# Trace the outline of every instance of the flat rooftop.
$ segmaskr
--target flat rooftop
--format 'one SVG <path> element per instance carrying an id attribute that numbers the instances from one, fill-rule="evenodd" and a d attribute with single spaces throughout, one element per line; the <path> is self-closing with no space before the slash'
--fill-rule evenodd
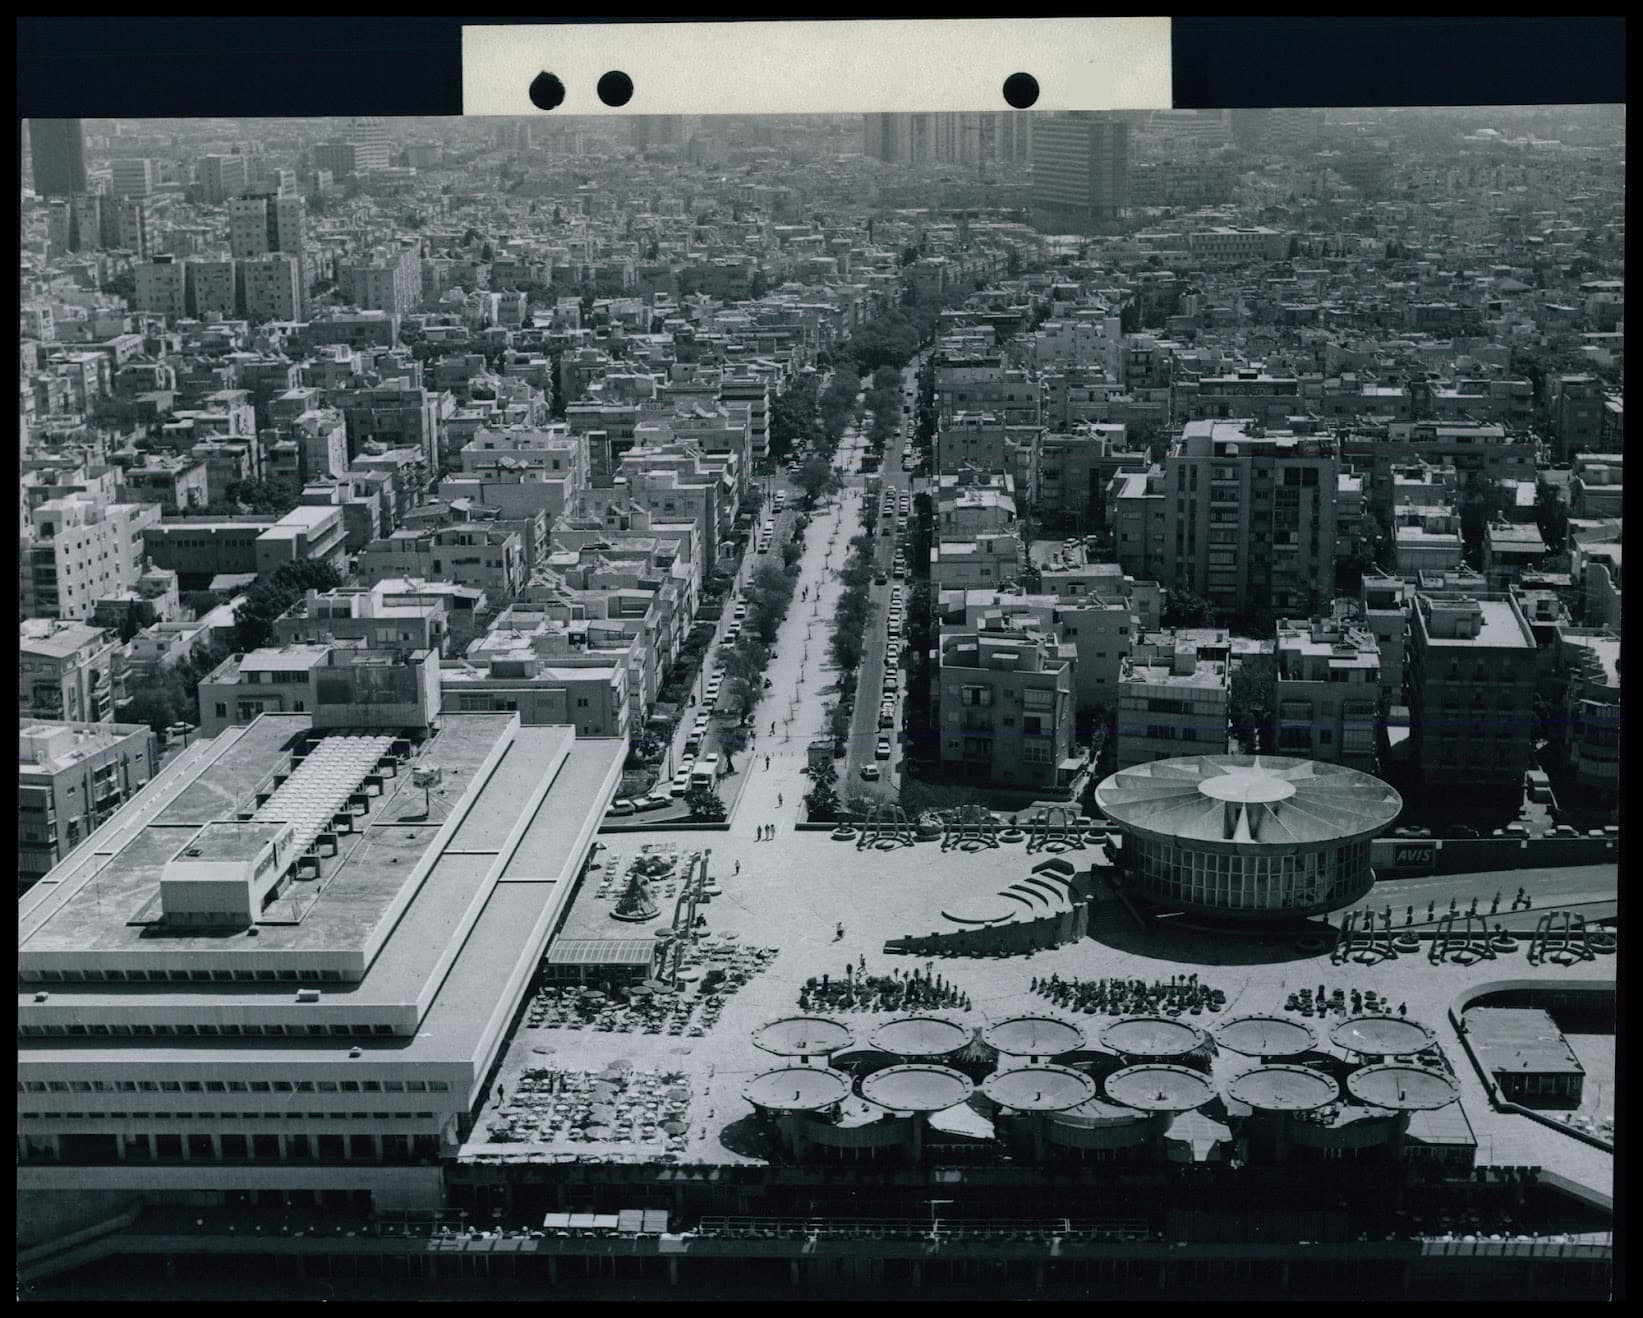
<path id="1" fill-rule="evenodd" d="M 137 1039 L 25 1038 L 19 1053 L 94 1064 L 129 1059 L 231 1063 L 334 1061 L 358 1045 L 366 1056 L 405 1062 L 451 1062 L 482 1070 L 539 958 L 618 781 L 626 743 L 619 739 L 577 739 L 568 727 L 519 727 L 511 715 L 449 715 L 416 763 L 440 766 L 447 796 L 431 795 L 432 811 L 425 815 L 423 791 L 402 768 L 359 832 L 346 836 L 338 865 L 301 924 L 259 925 L 257 935 L 166 937 L 161 943 L 127 920 L 153 897 L 165 858 L 257 784 L 309 725 L 305 715 L 268 716 L 187 750 L 93 839 L 107 849 L 73 857 L 20 901 L 20 953 L 45 966 L 85 951 L 158 953 L 161 965 L 187 967 L 193 954 L 253 967 L 262 955 L 272 967 L 312 963 L 315 953 L 345 948 L 366 961 L 362 978 L 321 984 L 328 1020 L 357 1021 L 356 1010 L 393 1023 L 395 1035 L 302 1038 Z M 100 1012 L 152 1010 L 159 1019 L 234 1022 L 290 1003 L 296 983 L 216 982 L 221 975 L 202 975 L 213 983 L 51 982 L 48 1006 L 93 1023 Z M 20 1016 L 35 1009 L 35 983 L 19 991 Z"/>
<path id="2" fill-rule="evenodd" d="M 1464 1023 L 1474 1051 L 1486 1069 L 1492 1072 L 1557 1073 L 1583 1074 L 1584 1070 L 1564 1036 L 1548 1013 L 1538 1008 L 1472 1008 L 1465 1013 Z"/>

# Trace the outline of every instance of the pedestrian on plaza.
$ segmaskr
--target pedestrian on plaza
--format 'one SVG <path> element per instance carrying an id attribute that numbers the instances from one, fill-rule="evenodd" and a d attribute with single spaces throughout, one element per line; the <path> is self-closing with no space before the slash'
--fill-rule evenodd
<path id="1" fill-rule="evenodd" d="M 783 803 L 783 797 L 781 793 L 778 793 L 778 808 L 782 807 Z"/>
<path id="2" fill-rule="evenodd" d="M 738 859 L 734 864 L 734 874 L 739 875 L 740 869 L 740 863 Z"/>
<path id="3" fill-rule="evenodd" d="M 766 771 L 770 769 L 771 764 L 771 760 L 770 756 L 766 753 L 765 760 Z"/>

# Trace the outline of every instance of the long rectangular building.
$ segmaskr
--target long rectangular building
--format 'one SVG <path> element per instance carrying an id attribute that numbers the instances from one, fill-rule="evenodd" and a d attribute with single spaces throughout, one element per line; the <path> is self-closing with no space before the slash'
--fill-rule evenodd
<path id="1" fill-rule="evenodd" d="M 51 870 L 19 903 L 18 1189 L 189 1204 L 259 1198 L 427 1209 L 442 1200 L 440 1157 L 461 1145 L 513 1016 L 577 881 L 620 776 L 625 741 L 578 739 L 570 727 L 522 727 L 516 715 L 447 715 L 430 736 L 316 730 L 314 715 L 279 714 L 191 746 L 88 841 Z"/>

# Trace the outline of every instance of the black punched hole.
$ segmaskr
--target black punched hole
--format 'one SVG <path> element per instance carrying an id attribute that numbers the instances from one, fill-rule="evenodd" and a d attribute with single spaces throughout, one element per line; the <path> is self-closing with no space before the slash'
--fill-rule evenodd
<path id="1" fill-rule="evenodd" d="M 612 70 L 604 74 L 597 83 L 597 94 L 602 103 L 612 107 L 621 107 L 631 100 L 634 90 L 632 79 L 622 71 Z"/>
<path id="2" fill-rule="evenodd" d="M 1039 87 L 1037 81 L 1032 75 L 1022 72 L 1018 72 L 1008 76 L 1003 85 L 1003 97 L 1009 105 L 1017 109 L 1024 109 L 1034 105 L 1039 96 Z"/>
<path id="3" fill-rule="evenodd" d="M 529 97 L 532 103 L 540 110 L 548 111 L 556 108 L 565 101 L 566 91 L 564 85 L 556 76 L 544 71 L 538 74 L 530 84 Z"/>

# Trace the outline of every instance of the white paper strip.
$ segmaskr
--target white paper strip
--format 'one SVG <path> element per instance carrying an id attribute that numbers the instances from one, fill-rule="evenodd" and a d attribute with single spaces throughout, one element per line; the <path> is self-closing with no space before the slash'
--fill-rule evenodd
<path id="1" fill-rule="evenodd" d="M 1163 17 L 1096 18 L 466 26 L 463 30 L 464 113 L 471 115 L 752 114 L 1008 110 L 1002 87 L 1011 74 L 1028 73 L 1038 82 L 1037 111 L 1171 108 L 1170 19 Z M 629 103 L 615 109 L 602 103 L 595 88 L 601 76 L 612 69 L 629 75 L 635 90 Z M 529 84 L 545 71 L 563 83 L 566 98 L 555 110 L 544 112 L 531 103 Z"/>

